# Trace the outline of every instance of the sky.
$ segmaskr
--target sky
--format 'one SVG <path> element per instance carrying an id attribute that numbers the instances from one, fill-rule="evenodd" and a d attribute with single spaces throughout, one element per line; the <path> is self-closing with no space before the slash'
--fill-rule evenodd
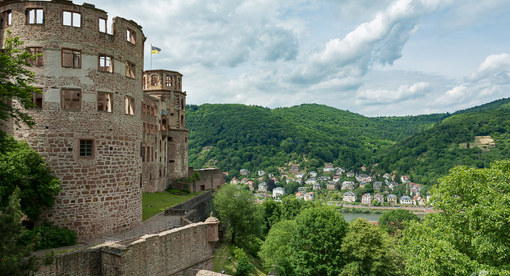
<path id="1" fill-rule="evenodd" d="M 109 17 L 118 16 L 133 20 L 143 27 L 144 34 L 147 38 L 145 46 L 145 69 L 153 69 L 167 69 L 183 73 L 183 88 L 187 93 L 187 104 L 220 103 L 236 103 L 274 108 L 291 106 L 307 103 L 318 103 L 369 116 L 397 116 L 452 112 L 510 96 L 510 2 L 506 0 L 277 0 L 87 0 L 108 13 Z M 162 49 L 160 53 L 151 55 L 150 44 Z M 80 5 L 84 1 L 73 1 Z"/>

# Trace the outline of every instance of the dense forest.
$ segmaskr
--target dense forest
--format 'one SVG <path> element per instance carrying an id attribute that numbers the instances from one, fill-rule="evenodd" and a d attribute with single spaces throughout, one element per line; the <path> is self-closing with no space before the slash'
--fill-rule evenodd
<path id="1" fill-rule="evenodd" d="M 257 106 L 248 106 L 236 104 L 216 104 L 192 105 L 187 107 L 187 125 L 189 129 L 189 161 L 192 166 L 198 168 L 215 166 L 236 176 L 242 167 L 254 171 L 260 169 L 270 172 L 275 172 L 290 162 L 299 163 L 309 169 L 319 168 L 326 162 L 348 169 L 379 164 L 375 169 L 382 171 L 397 171 L 402 174 L 409 174 L 418 182 L 425 184 L 433 184 L 438 177 L 445 175 L 452 166 L 463 164 L 475 167 L 485 167 L 492 161 L 508 157 L 510 153 L 510 98 L 506 98 L 488 104 L 452 113 L 397 117 L 369 117 L 323 105 L 305 104 L 288 108 L 271 109 Z M 474 136 L 491 136 L 496 146 L 483 147 Z"/>

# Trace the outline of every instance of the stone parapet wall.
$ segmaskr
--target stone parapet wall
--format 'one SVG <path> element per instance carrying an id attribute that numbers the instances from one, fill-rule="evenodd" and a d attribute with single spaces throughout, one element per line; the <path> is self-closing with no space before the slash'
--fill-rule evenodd
<path id="1" fill-rule="evenodd" d="M 199 269 L 212 270 L 214 245 L 218 239 L 218 221 L 214 218 L 210 218 L 205 221 L 151 235 L 146 235 L 135 240 L 124 242 L 110 242 L 89 249 L 56 256 L 52 264 L 43 267 L 35 274 L 39 276 L 62 275 L 107 275 L 111 276 L 122 275 L 195 275 Z"/>
<path id="2" fill-rule="evenodd" d="M 215 190 L 220 188 L 225 182 L 225 178 L 221 170 L 216 168 L 212 168 L 200 169 L 196 170 L 190 167 L 188 174 L 190 175 L 194 172 L 200 173 L 200 179 L 191 184 L 190 191 L 193 192 L 208 190 Z"/>

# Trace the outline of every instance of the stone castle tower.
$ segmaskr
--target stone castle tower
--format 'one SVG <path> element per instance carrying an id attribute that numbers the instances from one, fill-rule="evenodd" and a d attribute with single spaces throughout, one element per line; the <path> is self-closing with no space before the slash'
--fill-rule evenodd
<path id="1" fill-rule="evenodd" d="M 39 1 L 5 0 L 0 2 L 1 23 L 0 28 L 0 43 L 4 43 L 7 30 L 11 30 L 14 36 L 19 36 L 27 49 L 43 55 L 35 60 L 31 69 L 36 75 L 35 87 L 40 88 L 43 93 L 32 95 L 37 108 L 25 111 L 37 121 L 34 129 L 8 124 L 7 129 L 15 138 L 25 140 L 44 157 L 56 176 L 62 180 L 62 191 L 57 197 L 55 206 L 43 214 L 43 219 L 75 230 L 81 240 L 130 229 L 142 221 L 142 192 L 162 191 L 174 179 L 187 176 L 187 131 L 185 127 L 185 94 L 181 87 L 182 75 L 177 72 L 160 70 L 143 72 L 144 45 L 145 37 L 140 26 L 132 21 L 117 17 L 113 18 L 110 31 L 107 13 L 91 4 L 76 5 L 65 0 Z"/>

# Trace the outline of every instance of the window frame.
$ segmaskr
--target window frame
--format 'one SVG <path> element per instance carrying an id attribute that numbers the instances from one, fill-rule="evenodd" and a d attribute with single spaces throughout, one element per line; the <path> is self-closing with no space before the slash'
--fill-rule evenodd
<path id="1" fill-rule="evenodd" d="M 172 87 L 172 76 L 168 75 L 166 75 L 165 78 L 165 86 L 168 87 Z"/>
<path id="2" fill-rule="evenodd" d="M 124 96 L 124 104 L 125 102 L 124 109 L 124 114 L 134 116 L 135 114 L 135 101 L 134 97 L 125 95 L 127 96 Z"/>
<path id="3" fill-rule="evenodd" d="M 44 25 L 45 21 L 44 9 L 42 8 L 28 8 L 25 10 L 26 18 L 26 24 L 29 25 Z M 38 11 L 41 11 L 41 14 L 42 18 L 40 24 L 38 21 L 39 16 L 38 15 Z M 31 23 L 31 18 L 32 20 L 30 13 L 33 11 L 34 14 L 33 23 Z"/>
<path id="4" fill-rule="evenodd" d="M 43 52 L 43 48 L 41 47 L 37 47 L 28 47 L 25 49 L 33 55 L 42 54 L 34 59 L 36 60 L 28 59 L 28 64 L 29 62 L 32 66 L 39 67 L 44 66 Z"/>
<path id="5" fill-rule="evenodd" d="M 67 68 L 74 68 L 81 69 L 82 63 L 82 55 L 81 50 L 69 48 L 62 48 L 61 51 L 61 63 L 62 67 Z M 66 51 L 70 51 L 72 55 L 72 65 L 70 66 L 65 65 L 64 62 L 65 61 L 64 56 L 65 52 L 68 52 Z M 79 58 L 78 64 L 76 67 L 75 60 L 75 54 L 78 54 Z"/>
<path id="6" fill-rule="evenodd" d="M 95 148 L 96 144 L 95 139 L 91 138 L 79 138 L 78 141 L 78 157 L 81 158 L 87 159 L 91 159 L 95 158 Z M 82 142 L 91 142 L 90 155 L 82 155 Z M 87 150 L 87 148 L 83 149 L 86 150 Z"/>
<path id="7" fill-rule="evenodd" d="M 82 26 L 82 14 L 79 12 L 72 11 L 68 10 L 63 10 L 62 13 L 62 26 L 66 26 L 70 27 L 81 28 Z M 71 19 L 70 25 L 65 24 L 65 13 L 70 13 Z M 79 26 L 75 26 L 75 15 L 79 15 L 79 23 L 78 21 Z"/>
<path id="8" fill-rule="evenodd" d="M 135 79 L 136 77 L 136 65 L 133 63 L 129 61 L 126 61 L 126 69 L 125 76 L 129 78 Z"/>
<path id="9" fill-rule="evenodd" d="M 96 103 L 97 110 L 98 112 L 109 113 L 113 113 L 113 93 L 109 92 L 98 91 L 97 94 L 97 105 Z M 100 103 L 102 99 L 103 103 L 103 104 L 110 108 L 106 108 L 106 111 L 103 107 L 103 110 L 100 110 Z M 99 95 L 105 95 L 109 101 L 109 104 L 103 100 L 106 98 L 101 99 L 101 96 Z"/>
<path id="10" fill-rule="evenodd" d="M 126 28 L 126 41 L 133 45 L 136 45 L 136 34 L 133 29 L 129 28 Z"/>
<path id="11" fill-rule="evenodd" d="M 114 68 L 113 57 L 109 55 L 101 54 L 99 54 L 98 57 L 98 70 L 102 72 L 112 73 L 114 72 Z M 105 61 L 105 65 L 106 65 L 108 58 L 110 66 L 105 66 L 101 66 L 101 60 L 103 57 Z"/>
<path id="12" fill-rule="evenodd" d="M 43 93 L 41 88 L 36 88 L 41 91 L 41 92 L 42 93 L 32 92 L 32 102 L 35 106 L 31 109 L 43 109 L 44 105 L 44 100 Z M 40 105 L 36 102 L 38 102 L 38 99 L 40 99 Z"/>
<path id="13" fill-rule="evenodd" d="M 82 90 L 78 88 L 61 88 L 60 93 L 61 104 L 61 108 L 62 110 L 73 111 L 73 112 L 77 111 L 81 111 L 82 99 Z M 66 106 L 65 101 L 66 103 L 65 95 L 66 97 L 65 92 L 66 92 L 70 93 L 69 96 L 69 108 L 66 108 Z M 79 108 L 73 108 L 73 102 L 79 102 Z M 79 95 L 77 96 L 71 93 L 79 93 Z M 78 101 L 75 100 L 76 96 L 78 99 Z"/>
<path id="14" fill-rule="evenodd" d="M 7 10 L 2 12 L 2 25 L 5 26 L 10 26 L 12 25 L 13 15 L 12 10 Z"/>

